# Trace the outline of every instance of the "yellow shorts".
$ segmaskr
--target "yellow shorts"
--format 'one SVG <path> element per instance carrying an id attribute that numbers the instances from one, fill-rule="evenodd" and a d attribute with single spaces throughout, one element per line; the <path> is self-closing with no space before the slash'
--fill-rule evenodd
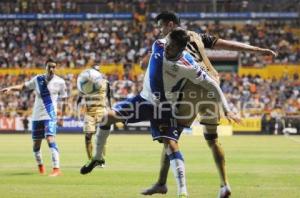
<path id="1" fill-rule="evenodd" d="M 216 101 L 215 93 L 207 91 L 208 90 L 198 85 L 194 85 L 191 81 L 187 81 L 187 82 L 182 91 L 182 97 L 181 102 L 178 107 L 177 115 L 179 115 L 180 119 L 178 119 L 178 123 L 185 126 L 190 127 L 193 122 L 196 118 L 201 124 L 206 125 L 218 125 L 221 116 L 220 112 L 221 108 L 220 107 L 220 103 Z M 199 114 L 201 116 L 196 116 Z M 181 119 L 182 116 L 185 117 Z"/>
<path id="2" fill-rule="evenodd" d="M 100 122 L 103 116 L 103 114 L 98 115 L 100 114 L 94 115 L 86 114 L 84 118 L 84 124 L 83 129 L 84 133 L 95 133 L 96 131 L 97 124 Z"/>

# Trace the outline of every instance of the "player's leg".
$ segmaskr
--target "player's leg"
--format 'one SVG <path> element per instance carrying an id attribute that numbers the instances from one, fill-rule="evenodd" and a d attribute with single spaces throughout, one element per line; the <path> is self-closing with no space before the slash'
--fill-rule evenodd
<path id="1" fill-rule="evenodd" d="M 177 185 L 177 193 L 179 197 L 187 197 L 187 190 L 185 172 L 185 166 L 183 157 L 179 149 L 178 142 L 167 138 L 164 138 L 164 146 L 170 162 L 170 167 L 175 177 Z"/>
<path id="2" fill-rule="evenodd" d="M 52 165 L 53 169 L 51 174 L 48 176 L 57 176 L 61 175 L 60 164 L 60 157 L 58 147 L 55 139 L 56 133 L 56 121 L 48 120 L 47 120 L 43 123 L 45 123 L 45 134 L 48 145 L 49 148 L 51 153 Z"/>
<path id="3" fill-rule="evenodd" d="M 93 150 L 92 137 L 96 130 L 96 121 L 94 117 L 90 115 L 86 114 L 84 118 L 84 125 L 83 130 L 85 134 L 85 145 L 87 156 L 89 160 L 91 159 L 93 154 Z"/>
<path id="4" fill-rule="evenodd" d="M 177 142 L 180 136 L 183 129 L 184 128 L 178 127 L 162 127 L 161 123 L 157 123 L 156 121 L 151 121 L 151 129 L 153 140 L 157 140 L 164 143 L 164 147 L 169 161 L 170 167 L 171 168 L 176 180 L 178 192 L 178 196 L 181 197 L 187 197 L 186 177 L 185 176 L 185 166 L 183 157 L 179 149 L 178 142 Z"/>
<path id="5" fill-rule="evenodd" d="M 150 187 L 142 191 L 141 194 L 146 195 L 160 194 L 164 194 L 168 191 L 166 183 L 167 183 L 167 178 L 170 166 L 170 161 L 167 154 L 166 155 L 166 150 L 164 146 L 162 150 L 161 157 L 160 168 L 159 175 L 158 179 L 156 183 Z"/>
<path id="6" fill-rule="evenodd" d="M 222 109 L 220 105 L 210 92 L 204 89 L 201 89 L 202 94 L 200 98 L 201 98 L 201 103 L 197 103 L 199 104 L 197 108 L 200 115 L 200 119 L 199 121 L 204 127 L 204 136 L 207 143 L 210 149 L 214 159 L 219 175 L 221 187 L 218 197 L 223 198 L 229 197 L 231 193 L 227 177 L 225 163 L 225 154 L 223 149 L 221 145 L 218 140 L 217 127 L 219 123 L 221 115 L 221 109 Z M 225 189 L 224 193 L 220 193 Z"/>
<path id="7" fill-rule="evenodd" d="M 39 169 L 39 173 L 43 175 L 44 173 L 45 175 L 46 170 L 44 164 L 43 165 L 42 153 L 40 148 L 41 148 L 42 139 L 35 139 L 37 140 L 33 140 L 33 151 L 35 159 Z"/>
<path id="8" fill-rule="evenodd" d="M 83 174 L 87 174 L 91 172 L 96 166 L 101 166 L 106 163 L 103 157 L 103 154 L 107 139 L 110 133 L 110 128 L 111 124 L 112 124 L 123 121 L 123 120 L 118 117 L 117 113 L 113 110 L 109 110 L 104 116 L 106 122 L 102 122 L 99 127 L 95 136 L 95 151 L 93 157 L 80 169 L 80 173 Z"/>
<path id="9" fill-rule="evenodd" d="M 92 138 L 93 134 L 91 133 L 87 133 L 86 131 L 85 136 L 85 145 L 88 159 L 90 160 L 92 158 L 93 150 Z"/>
<path id="10" fill-rule="evenodd" d="M 204 128 L 205 131 L 204 136 L 206 140 L 208 145 L 211 150 L 220 178 L 221 188 L 220 192 L 225 190 L 226 191 L 222 193 L 223 195 L 220 194 L 220 198 L 226 197 L 230 195 L 231 193 L 228 180 L 227 175 L 225 164 L 225 154 L 223 149 L 221 145 L 218 140 L 218 136 L 216 132 L 216 127 L 218 126 L 214 126 L 206 125 Z"/>
<path id="11" fill-rule="evenodd" d="M 170 162 L 168 158 L 168 155 L 167 155 L 165 147 L 164 146 L 162 152 L 161 156 L 161 160 L 160 165 L 161 165 L 160 169 L 159 176 L 157 183 L 160 185 L 166 185 L 167 181 L 168 172 L 170 167 Z"/>
<path id="12" fill-rule="evenodd" d="M 225 198 L 230 196 L 231 194 L 231 190 L 228 181 L 226 169 L 225 164 L 225 154 L 223 149 L 221 145 L 218 140 L 217 128 L 220 117 L 219 105 L 217 103 L 213 104 L 210 104 L 204 105 L 204 109 L 203 107 L 200 112 L 201 118 L 200 122 L 204 127 L 204 136 L 211 151 L 219 174 L 221 188 L 219 192 L 218 198 Z"/>
<path id="13" fill-rule="evenodd" d="M 32 131 L 33 147 L 33 151 L 34 157 L 38 166 L 40 175 L 41 174 L 45 174 L 46 170 L 44 165 L 43 162 L 41 148 L 42 139 L 44 138 L 44 125 L 43 121 L 33 121 L 32 124 Z"/>
<path id="14" fill-rule="evenodd" d="M 51 152 L 52 165 L 53 169 L 51 174 L 48 176 L 57 176 L 61 175 L 60 164 L 60 159 L 58 147 L 54 136 L 48 135 L 46 138 L 46 139 L 48 143 L 49 148 Z"/>
<path id="15" fill-rule="evenodd" d="M 130 98 L 115 105 L 112 110 L 108 110 L 103 116 L 100 125 L 99 129 L 96 134 L 95 139 L 95 153 L 92 159 L 83 166 L 80 171 L 81 174 L 86 174 L 92 171 L 94 167 L 100 164 L 104 164 L 106 162 L 103 158 L 103 153 L 106 143 L 108 137 L 110 133 L 110 126 L 115 123 L 120 122 L 132 123 L 141 121 L 145 120 L 150 116 L 152 116 L 153 110 L 153 105 L 143 99 L 141 96 L 137 95 L 136 97 Z"/>

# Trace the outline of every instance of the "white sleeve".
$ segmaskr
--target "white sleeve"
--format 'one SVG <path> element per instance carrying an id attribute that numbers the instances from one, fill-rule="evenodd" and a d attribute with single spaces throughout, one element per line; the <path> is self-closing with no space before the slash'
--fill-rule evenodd
<path id="1" fill-rule="evenodd" d="M 59 94 L 60 99 L 61 98 L 65 98 L 68 97 L 66 84 L 64 80 L 63 83 L 61 83 Z"/>
<path id="2" fill-rule="evenodd" d="M 200 66 L 196 63 L 193 65 L 194 66 L 189 68 L 185 67 L 181 67 L 181 70 L 185 70 L 180 72 L 188 79 L 190 80 L 195 84 L 196 84 L 200 85 L 205 88 L 209 91 L 211 91 L 215 93 L 217 97 L 217 100 L 222 103 L 223 108 L 225 112 L 226 113 L 230 111 L 230 108 L 228 103 L 218 83 L 212 78 L 204 71 L 200 68 Z"/>
<path id="3" fill-rule="evenodd" d="M 36 87 L 36 83 L 35 82 L 37 77 L 36 76 L 34 77 L 30 80 L 25 82 L 24 84 L 26 89 L 29 90 L 34 90 Z"/>

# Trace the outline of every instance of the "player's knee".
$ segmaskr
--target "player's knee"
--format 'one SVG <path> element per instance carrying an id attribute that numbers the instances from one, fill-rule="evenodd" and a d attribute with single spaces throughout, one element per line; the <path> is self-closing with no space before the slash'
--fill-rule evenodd
<path id="1" fill-rule="evenodd" d="M 33 152 L 37 152 L 40 151 L 41 146 L 39 145 L 34 145 L 33 148 Z"/>
<path id="2" fill-rule="evenodd" d="M 57 150 L 58 148 L 57 144 L 55 143 L 57 142 L 48 142 L 48 147 L 52 149 L 52 148 Z"/>
<path id="3" fill-rule="evenodd" d="M 86 133 L 85 136 L 85 141 L 89 143 L 90 142 L 92 141 L 92 134 L 90 133 Z"/>
<path id="4" fill-rule="evenodd" d="M 164 140 L 163 140 L 166 151 L 167 156 L 168 155 L 175 152 L 179 150 L 178 143 L 176 141 L 165 138 Z"/>
<path id="5" fill-rule="evenodd" d="M 104 126 L 100 126 L 101 131 L 102 130 L 106 130 L 104 131 L 110 130 L 110 125 L 102 125 Z"/>
<path id="6" fill-rule="evenodd" d="M 213 133 L 209 134 L 210 133 L 206 133 L 204 134 L 205 140 L 206 140 L 209 147 L 211 147 L 218 143 L 218 135 L 217 133 Z"/>
<path id="7" fill-rule="evenodd" d="M 50 135 L 49 134 L 46 138 L 47 142 L 49 143 L 50 142 L 54 142 L 55 140 L 54 136 Z"/>

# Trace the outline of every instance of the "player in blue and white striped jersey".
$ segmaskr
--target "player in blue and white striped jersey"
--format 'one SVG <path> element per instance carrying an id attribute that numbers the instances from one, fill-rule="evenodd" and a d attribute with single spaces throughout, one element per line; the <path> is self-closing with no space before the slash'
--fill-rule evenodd
<path id="1" fill-rule="evenodd" d="M 44 74 L 35 76 L 31 80 L 19 85 L 13 86 L 0 90 L 0 92 L 7 93 L 12 91 L 31 90 L 35 90 L 35 99 L 32 116 L 32 128 L 33 150 L 35 158 L 39 168 L 39 172 L 42 174 L 45 174 L 45 167 L 43 163 L 42 154 L 40 149 L 41 145 L 43 139 L 46 138 L 49 147 L 51 151 L 52 157 L 53 172 L 48 176 L 57 176 L 61 174 L 60 169 L 59 157 L 59 153 L 57 145 L 55 141 L 56 130 L 57 124 L 57 104 L 60 98 L 67 98 L 66 86 L 65 81 L 61 78 L 55 74 L 55 70 L 57 63 L 50 59 L 46 61 L 46 73 Z M 63 106 L 63 113 L 64 111 L 64 104 Z"/>
<path id="2" fill-rule="evenodd" d="M 187 191 L 185 183 L 185 171 L 183 158 L 179 150 L 177 141 L 180 135 L 181 126 L 176 126 L 173 110 L 178 99 L 178 93 L 188 78 L 195 83 L 203 85 L 213 92 L 222 104 L 224 110 L 227 114 L 229 119 L 236 120 L 236 117 L 232 116 L 226 100 L 218 84 L 206 74 L 194 60 L 190 54 L 184 51 L 189 38 L 184 30 L 180 29 L 174 29 L 166 39 L 157 40 L 153 45 L 152 49 L 152 53 L 145 76 L 143 90 L 139 95 L 121 102 L 116 105 L 113 109 L 107 113 L 105 122 L 101 123 L 101 129 L 96 138 L 96 152 L 92 160 L 80 169 L 82 174 L 90 173 L 96 165 L 103 162 L 102 155 L 103 147 L 109 134 L 109 125 L 119 121 L 127 123 L 139 122 L 146 120 L 150 120 L 153 139 L 164 142 L 169 158 L 172 169 L 173 169 L 178 186 L 178 196 L 187 197 Z"/>

